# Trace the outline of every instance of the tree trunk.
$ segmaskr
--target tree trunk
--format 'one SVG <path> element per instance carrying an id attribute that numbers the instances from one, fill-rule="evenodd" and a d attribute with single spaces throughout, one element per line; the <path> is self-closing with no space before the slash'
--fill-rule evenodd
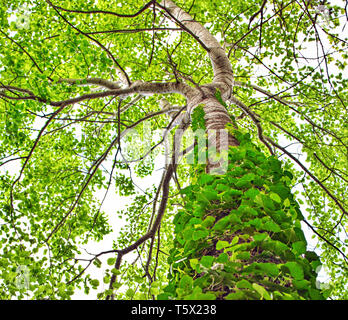
<path id="1" fill-rule="evenodd" d="M 205 170 L 192 170 L 192 184 L 183 190 L 186 202 L 184 210 L 179 211 L 174 219 L 175 229 L 175 241 L 169 257 L 170 269 L 168 286 L 158 298 L 163 299 L 322 299 L 320 291 L 316 289 L 316 276 L 315 269 L 320 263 L 315 253 L 306 251 L 306 241 L 299 221 L 303 219 L 298 205 L 290 191 L 292 173 L 282 170 L 280 161 L 273 156 L 267 157 L 251 142 L 248 134 L 243 134 L 231 126 L 232 122 L 224 105 L 224 100 L 232 99 L 233 79 L 233 71 L 229 60 L 219 43 L 205 28 L 170 0 L 163 0 L 161 4 L 168 14 L 197 40 L 207 52 L 212 64 L 214 75 L 212 83 L 197 87 L 187 93 L 187 111 L 192 117 L 192 122 L 201 123 L 195 119 L 194 110 L 201 107 L 204 112 L 204 128 L 207 133 L 208 146 L 213 146 L 218 153 L 229 152 L 218 161 L 208 153 L 208 159 Z"/>

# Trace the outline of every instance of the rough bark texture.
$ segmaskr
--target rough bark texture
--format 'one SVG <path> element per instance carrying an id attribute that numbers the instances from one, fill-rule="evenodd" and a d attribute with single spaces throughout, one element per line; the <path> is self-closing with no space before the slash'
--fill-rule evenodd
<path id="1" fill-rule="evenodd" d="M 198 42 L 202 45 L 209 55 L 212 64 L 214 76 L 213 82 L 207 86 L 218 88 L 221 92 L 224 99 L 228 99 L 232 93 L 233 81 L 233 73 L 231 64 L 223 48 L 214 36 L 212 36 L 210 32 L 199 23 L 195 21 L 190 15 L 180 8 L 171 0 L 163 0 L 161 4 L 173 18 L 185 28 L 189 33 L 195 37 Z"/>
<path id="2" fill-rule="evenodd" d="M 238 146 L 239 144 L 235 137 L 228 132 L 227 125 L 232 123 L 231 119 L 226 109 L 217 99 L 214 93 L 216 89 L 206 88 L 202 87 L 201 91 L 195 92 L 195 95 L 188 101 L 188 109 L 191 114 L 195 107 L 202 105 L 205 115 L 204 117 L 206 130 L 208 135 L 208 149 L 210 150 L 214 149 L 218 154 L 228 150 L 229 146 Z M 207 172 L 212 172 L 223 166 L 227 159 L 221 158 L 217 161 L 212 157 L 208 157 Z"/>
<path id="3" fill-rule="evenodd" d="M 180 8 L 172 0 L 162 0 L 161 5 L 171 16 L 179 24 L 198 41 L 207 52 L 210 58 L 214 75 L 212 83 L 201 86 L 197 89 L 187 90 L 186 95 L 188 100 L 187 107 L 188 114 L 191 114 L 195 107 L 202 105 L 205 113 L 205 123 L 208 136 L 208 146 L 215 149 L 219 153 L 231 146 L 238 146 L 238 141 L 231 134 L 226 132 L 226 125 L 232 122 L 225 107 L 218 101 L 215 95 L 217 89 L 219 90 L 223 99 L 227 99 L 231 96 L 233 85 L 233 71 L 229 60 L 224 50 L 214 36 L 203 26 L 194 20 L 190 15 Z M 221 161 L 216 162 L 211 158 L 208 159 L 207 171 L 210 172 L 222 165 Z"/>

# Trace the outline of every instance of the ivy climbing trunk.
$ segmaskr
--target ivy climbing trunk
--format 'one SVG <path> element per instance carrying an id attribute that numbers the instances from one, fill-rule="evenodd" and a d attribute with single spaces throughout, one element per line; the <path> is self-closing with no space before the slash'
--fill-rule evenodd
<path id="1" fill-rule="evenodd" d="M 218 99 L 216 96 L 216 88 L 202 87 L 193 93 L 195 93 L 188 103 L 188 110 L 191 115 L 196 107 L 200 106 L 203 108 L 204 118 L 204 129 L 206 130 L 208 142 L 207 147 L 212 149 L 220 154 L 224 151 L 227 151 L 229 146 L 238 146 L 239 144 L 238 140 L 227 130 L 227 126 L 233 124 L 233 123 L 226 109 Z M 208 157 L 212 152 L 208 153 L 207 166 L 206 171 L 209 172 L 219 169 L 219 166 L 222 166 L 223 159 L 220 156 L 220 161 L 216 161 L 213 156 Z M 216 155 L 214 151 L 212 155 Z"/>
<path id="2" fill-rule="evenodd" d="M 174 219 L 175 229 L 175 239 L 173 248 L 170 253 L 169 262 L 171 266 L 168 277 L 169 283 L 163 293 L 158 296 L 159 299 L 317 299 L 324 299 L 316 286 L 316 268 L 321 264 L 315 252 L 306 251 L 307 244 L 300 223 L 303 217 L 290 189 L 292 177 L 291 173 L 282 169 L 280 161 L 273 156 L 268 157 L 256 146 L 251 142 L 249 134 L 244 134 L 232 126 L 232 122 L 222 104 L 215 97 L 209 96 L 199 100 L 192 114 L 192 125 L 196 128 L 202 123 L 199 108 L 205 114 L 203 127 L 206 131 L 228 129 L 228 164 L 227 171 L 222 174 L 211 174 L 209 168 L 213 166 L 210 162 L 202 166 L 196 164 L 191 177 L 191 185 L 181 191 L 185 196 L 185 208 L 179 211 Z M 214 143 L 210 139 L 208 133 L 208 144 Z"/>

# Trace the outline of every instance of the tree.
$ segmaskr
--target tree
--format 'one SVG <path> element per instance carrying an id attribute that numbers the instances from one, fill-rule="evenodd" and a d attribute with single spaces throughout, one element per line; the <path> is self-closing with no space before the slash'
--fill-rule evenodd
<path id="1" fill-rule="evenodd" d="M 347 57 L 347 39 L 342 35 L 348 15 L 343 2 L 331 4 L 326 1 L 278 0 L 243 1 L 143 1 L 137 0 L 111 1 L 17 1 L 2 2 L 0 39 L 1 180 L 0 232 L 1 242 L 0 276 L 1 298 L 69 299 L 79 287 L 87 294 L 93 289 L 99 289 L 98 298 L 105 299 L 304 299 L 347 298 L 346 222 L 347 218 L 347 132 L 346 116 L 347 80 L 343 75 Z M 110 220 L 115 219 L 115 212 L 106 213 L 102 206 L 105 198 L 114 186 L 119 194 L 133 199 L 132 205 L 118 213 L 125 225 L 111 247 L 94 254 L 81 252 L 92 241 L 99 241 L 112 232 Z M 171 137 L 171 148 L 159 185 L 138 192 L 135 177 L 151 176 L 162 145 Z M 320 264 L 324 264 L 331 279 L 329 284 L 320 286 L 316 279 Z M 307 246 L 303 230 L 306 226 L 312 231 L 317 242 L 317 254 Z M 101 268 L 106 265 L 103 276 L 106 289 L 90 273 L 90 266 Z M 191 130 L 196 135 L 186 138 L 192 142 L 183 145 L 183 137 Z M 148 133 L 161 130 L 162 134 L 149 140 Z M 135 261 L 126 260 L 130 253 L 136 253 Z M 106 196 L 98 200 L 101 191 Z"/>

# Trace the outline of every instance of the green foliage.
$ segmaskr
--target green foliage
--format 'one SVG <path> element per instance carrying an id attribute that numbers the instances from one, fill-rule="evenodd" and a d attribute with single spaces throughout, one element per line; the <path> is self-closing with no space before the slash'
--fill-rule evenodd
<path id="1" fill-rule="evenodd" d="M 288 179 L 284 179 L 287 175 L 280 163 L 274 156 L 267 157 L 250 142 L 249 136 L 235 131 L 235 135 L 239 137 L 240 146 L 229 148 L 230 169 L 226 174 L 217 176 L 203 174 L 197 179 L 198 183 L 187 188 L 184 193 L 186 201 L 185 209 L 179 211 L 174 220 L 176 238 L 168 260 L 172 271 L 168 274 L 169 284 L 160 298 L 191 299 L 197 290 L 210 295 L 216 299 L 263 299 L 267 300 L 290 299 L 325 299 L 316 287 L 316 278 L 315 265 L 321 263 L 316 255 L 310 260 L 311 253 L 306 253 L 306 241 L 300 228 L 301 215 L 292 215 L 293 210 L 298 210 L 299 206 L 291 193 Z M 283 199 L 288 199 L 290 205 L 284 205 Z M 201 212 L 197 218 L 196 211 Z M 253 165 L 246 166 L 250 161 Z M 262 180 L 262 186 L 257 182 Z"/>
<path id="2" fill-rule="evenodd" d="M 102 299 L 113 293 L 117 299 L 149 299 L 154 295 L 163 298 L 215 299 L 224 289 L 219 284 L 226 284 L 231 290 L 224 299 L 263 299 L 322 298 L 314 285 L 313 271 L 323 262 L 333 285 L 322 292 L 324 297 L 347 299 L 346 255 L 347 251 L 347 135 L 346 107 L 348 82 L 344 72 L 347 65 L 346 37 L 343 33 L 346 13 L 343 0 L 336 5 L 326 2 L 329 17 L 317 12 L 318 1 L 301 2 L 230 0 L 174 0 L 180 7 L 188 11 L 218 39 L 229 58 L 233 71 L 235 84 L 231 93 L 251 109 L 248 115 L 238 106 L 222 97 L 220 91 L 210 86 L 211 93 L 227 110 L 233 122 L 241 130 L 231 133 L 241 141 L 241 147 L 230 149 L 228 174 L 219 178 L 206 173 L 204 166 L 197 163 L 198 152 L 207 152 L 195 149 L 195 164 L 189 167 L 178 167 L 175 178 L 184 189 L 171 185 L 167 209 L 153 245 L 153 255 L 148 267 L 154 281 L 146 277 L 142 263 L 149 257 L 149 243 L 140 248 L 137 263 L 124 262 L 117 271 L 114 267 L 116 258 L 112 250 L 125 248 L 146 233 L 155 216 L 153 210 L 157 187 L 147 189 L 136 183 L 137 179 L 157 175 L 158 144 L 171 119 L 161 112 L 159 101 L 163 96 L 148 93 L 117 97 L 113 96 L 85 100 L 62 109 L 51 103 L 108 90 L 104 87 L 88 84 L 87 79 L 100 78 L 117 83 L 123 78 L 117 64 L 125 70 L 131 82 L 146 81 L 153 83 L 185 83 L 194 88 L 212 83 L 213 73 L 209 54 L 190 33 L 171 29 L 178 27 L 161 8 L 151 6 L 136 16 L 124 18 L 113 14 L 87 14 L 67 11 L 111 11 L 126 15 L 134 14 L 147 1 L 135 0 L 110 1 L 106 0 L 0 1 L 0 299 L 69 299 L 81 289 L 85 294 Z M 317 246 L 320 257 L 308 250 L 300 224 L 304 217 L 316 233 Z M 78 260 L 90 246 L 111 238 L 106 248 L 101 242 L 99 251 L 110 250 L 107 258 L 90 255 L 84 260 Z M 259 141 L 260 133 L 286 148 L 276 151 L 273 157 L 264 156 L 269 150 Z M 201 105 L 195 108 L 192 119 L 192 129 L 205 129 L 204 113 Z M 176 93 L 164 96 L 174 106 L 186 106 L 186 98 Z M 18 275 L 25 266 L 28 270 L 29 287 L 18 285 Z M 173 267 L 168 289 L 160 294 L 166 286 L 168 263 L 165 257 L 171 247 L 170 262 Z M 120 195 L 108 211 L 103 205 L 105 194 Z M 101 283 L 108 284 L 113 275 L 118 276 L 111 288 L 101 292 Z M 139 139 L 133 139 L 125 133 L 130 128 L 136 129 Z M 178 288 L 182 273 L 189 277 L 185 286 Z M 256 90 L 251 84 L 273 92 L 267 95 Z M 289 191 L 292 186 L 299 190 L 295 192 L 297 203 Z M 176 247 L 172 246 L 174 216 Z M 151 142 L 147 133 L 160 132 Z M 118 206 L 127 201 L 129 206 L 119 210 Z M 70 84 L 61 79 L 80 79 Z M 95 267 L 100 277 L 90 275 Z M 186 198 L 185 210 L 177 212 L 184 202 Z M 278 271 L 279 283 L 272 281 Z M 140 127 L 146 119 L 147 131 Z M 293 163 L 298 158 L 303 168 Z M 65 10 L 50 6 L 49 1 Z M 147 155 L 150 147 L 157 152 Z M 91 268 L 84 269 L 89 260 Z M 276 256 L 276 263 L 268 261 Z"/>
<path id="3" fill-rule="evenodd" d="M 205 122 L 204 118 L 205 114 L 203 109 L 203 105 L 199 105 L 193 110 L 191 124 L 192 129 L 194 132 L 199 129 L 205 129 Z"/>

